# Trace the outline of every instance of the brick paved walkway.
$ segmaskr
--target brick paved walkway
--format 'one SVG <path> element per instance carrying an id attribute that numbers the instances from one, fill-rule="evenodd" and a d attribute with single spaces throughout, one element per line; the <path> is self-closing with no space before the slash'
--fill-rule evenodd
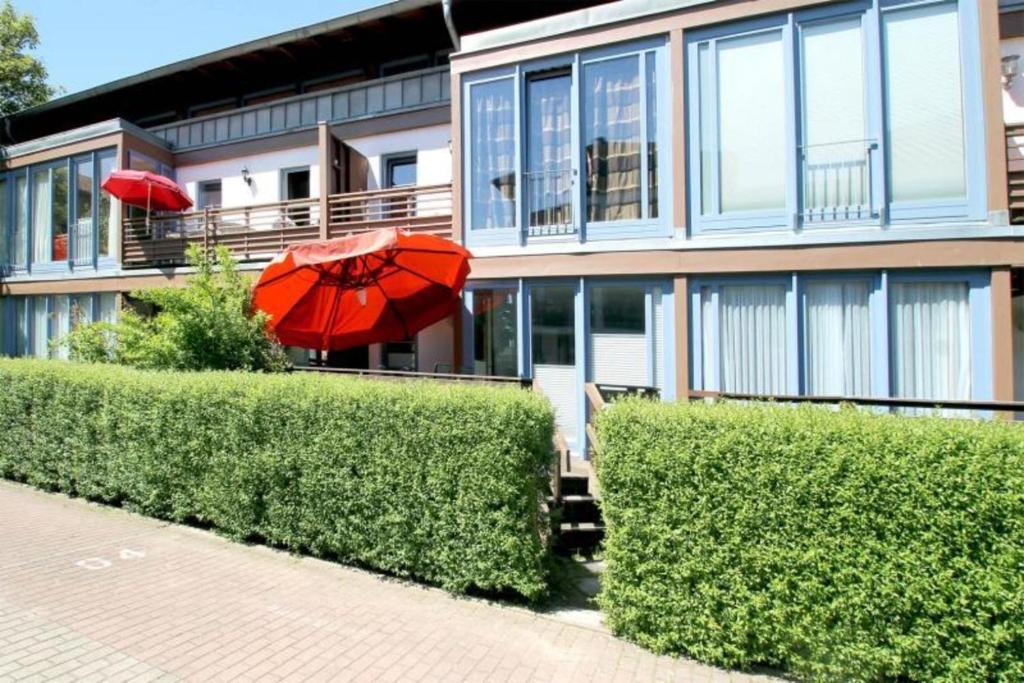
<path id="1" fill-rule="evenodd" d="M 598 630 L 583 628 L 549 616 L 464 598 L 325 562 L 234 543 L 205 532 L 161 522 L 0 481 L 0 680 L 306 680 L 639 680 L 719 681 L 752 679 L 686 661 L 655 656 Z"/>

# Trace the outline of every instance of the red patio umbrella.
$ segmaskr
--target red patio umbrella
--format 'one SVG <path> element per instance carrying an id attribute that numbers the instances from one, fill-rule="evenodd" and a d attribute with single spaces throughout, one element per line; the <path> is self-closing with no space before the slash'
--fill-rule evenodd
<path id="1" fill-rule="evenodd" d="M 321 350 L 339 350 L 362 345 L 404 339 L 453 313 L 458 308 L 459 294 L 469 273 L 469 252 L 459 245 L 437 236 L 411 233 L 392 228 L 331 240 L 293 245 L 276 257 L 263 272 L 255 288 L 253 306 L 270 315 L 270 327 L 282 344 Z"/>
<path id="2" fill-rule="evenodd" d="M 160 211 L 181 211 L 190 207 L 194 204 L 185 191 L 171 179 L 151 172 L 131 170 L 116 170 L 100 186 L 107 192 L 128 204 L 147 209 L 147 227 L 149 220 L 149 212 L 154 209 Z"/>

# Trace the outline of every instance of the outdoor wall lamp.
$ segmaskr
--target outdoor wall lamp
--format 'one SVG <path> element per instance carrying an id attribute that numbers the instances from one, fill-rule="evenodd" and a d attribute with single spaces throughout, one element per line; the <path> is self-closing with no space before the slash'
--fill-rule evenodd
<path id="1" fill-rule="evenodd" d="M 247 166 L 243 166 L 241 170 L 241 175 L 243 180 L 247 186 L 252 187 L 253 179 Z"/>
<path id="2" fill-rule="evenodd" d="M 1019 65 L 1020 55 L 1014 54 L 1002 57 L 1001 64 L 1001 68 L 1003 87 L 1009 89 L 1013 81 L 1020 74 Z"/>

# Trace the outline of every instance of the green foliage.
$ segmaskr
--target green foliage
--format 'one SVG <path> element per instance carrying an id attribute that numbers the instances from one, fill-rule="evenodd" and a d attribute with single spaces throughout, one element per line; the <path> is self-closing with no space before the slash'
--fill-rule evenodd
<path id="1" fill-rule="evenodd" d="M 85 362 L 110 362 L 147 369 L 280 371 L 286 368 L 287 360 L 282 350 L 274 344 L 267 331 L 268 318 L 264 313 L 252 310 L 252 288 L 250 280 L 237 270 L 237 265 L 225 247 L 217 248 L 215 264 L 205 256 L 198 246 L 192 245 L 187 256 L 196 271 L 183 288 L 158 288 L 136 291 L 132 296 L 142 302 L 153 306 L 158 312 L 153 318 L 146 318 L 130 310 L 123 311 L 117 324 L 99 323 L 80 325 L 58 343 L 68 346 L 70 359 Z"/>
<path id="2" fill-rule="evenodd" d="M 33 17 L 28 14 L 19 14 L 10 0 L 6 0 L 0 10 L 0 116 L 7 116 L 23 109 L 43 103 L 61 92 L 47 84 L 47 70 L 41 62 L 29 53 L 39 45 L 39 38 Z"/>
<path id="3" fill-rule="evenodd" d="M 664 404 L 633 400 L 619 403 L 599 416 L 597 427 L 601 446 L 598 469 L 608 533 L 606 543 L 607 571 L 600 600 L 615 631 L 657 651 L 679 653 L 725 666 L 773 665 L 812 680 L 874 681 L 887 680 L 987 681 L 1024 679 L 1024 433 L 1019 426 L 998 422 L 884 416 L 848 408 L 838 412 L 818 407 Z"/>
<path id="4" fill-rule="evenodd" d="M 514 591 L 534 600 L 546 591 L 542 503 L 550 464 L 553 414 L 539 395 L 517 389 L 377 381 L 331 376 L 213 372 L 203 373 L 150 372 L 118 367 L 17 359 L 0 361 L 0 475 L 45 488 L 126 505 L 154 517 L 205 522 L 235 537 L 254 539 L 424 580 L 457 592 L 469 590 Z"/>

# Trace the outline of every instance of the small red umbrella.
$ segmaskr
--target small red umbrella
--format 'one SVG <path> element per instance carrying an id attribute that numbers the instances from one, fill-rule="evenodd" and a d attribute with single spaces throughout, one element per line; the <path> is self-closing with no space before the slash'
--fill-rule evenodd
<path id="1" fill-rule="evenodd" d="M 147 227 L 149 220 L 149 212 L 154 209 L 160 211 L 181 211 L 190 207 L 194 204 L 185 191 L 172 180 L 166 177 L 145 171 L 127 170 L 116 170 L 100 186 L 107 192 L 128 204 L 147 209 Z"/>
<path id="2" fill-rule="evenodd" d="M 470 271 L 468 251 L 459 245 L 437 236 L 411 233 L 392 228 L 331 240 L 293 245 L 276 257 L 263 272 L 255 288 L 253 306 L 270 315 L 270 327 L 282 344 L 321 350 L 340 350 L 361 345 L 404 339 L 453 313 L 457 309 L 460 292 Z"/>

